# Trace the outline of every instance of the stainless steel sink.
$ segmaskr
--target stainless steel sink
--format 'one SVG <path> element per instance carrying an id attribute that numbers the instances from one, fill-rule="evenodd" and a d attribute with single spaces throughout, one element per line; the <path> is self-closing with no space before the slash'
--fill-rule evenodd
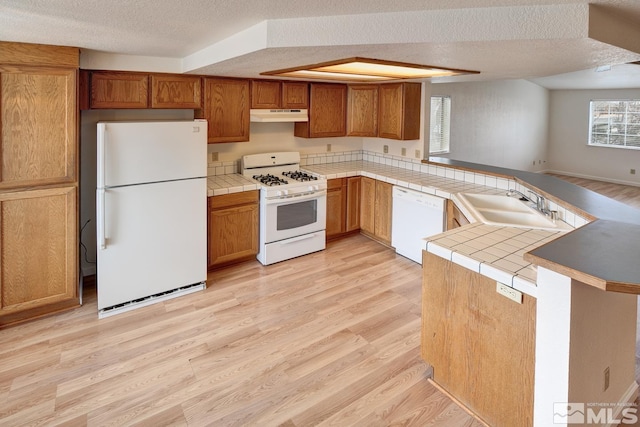
<path id="1" fill-rule="evenodd" d="M 568 231 L 573 229 L 572 227 L 560 220 L 554 220 L 540 212 L 528 202 L 523 201 L 517 198 L 504 195 L 497 195 L 466 193 L 458 193 L 455 198 L 479 221 L 489 225 L 508 226 L 513 227 L 537 229 L 541 229 L 553 231 Z"/>

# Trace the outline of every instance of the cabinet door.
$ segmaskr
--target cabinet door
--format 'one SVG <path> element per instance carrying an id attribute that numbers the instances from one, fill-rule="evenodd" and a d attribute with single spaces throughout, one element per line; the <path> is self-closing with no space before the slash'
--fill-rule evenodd
<path id="1" fill-rule="evenodd" d="M 447 231 L 470 223 L 468 219 L 465 216 L 458 208 L 452 200 L 448 199 L 446 205 L 446 215 Z"/>
<path id="2" fill-rule="evenodd" d="M 304 82 L 282 82 L 282 108 L 295 109 L 309 109 L 309 84 Z"/>
<path id="3" fill-rule="evenodd" d="M 367 136 L 376 137 L 378 133 L 378 85 L 348 85 L 348 92 L 347 127 L 347 136 Z"/>
<path id="4" fill-rule="evenodd" d="M 310 95 L 309 118 L 309 122 L 296 122 L 294 129 L 294 136 L 310 138 L 321 137 L 333 137 L 346 136 L 346 85 L 340 84 L 332 84 L 310 83 Z"/>
<path id="5" fill-rule="evenodd" d="M 406 140 L 418 139 L 420 135 L 420 107 L 421 87 L 421 83 L 394 83 L 379 85 L 379 111 L 378 136 L 384 138 Z"/>
<path id="6" fill-rule="evenodd" d="M 388 183 L 376 180 L 375 214 L 375 229 L 374 234 L 382 241 L 387 244 L 391 244 L 392 204 L 392 185 Z"/>
<path id="7" fill-rule="evenodd" d="M 361 177 L 360 220 L 360 227 L 362 231 L 373 235 L 375 232 L 375 207 L 376 185 L 376 180 L 368 177 Z"/>
<path id="8" fill-rule="evenodd" d="M 75 186 L 14 192 L 0 194 L 0 325 L 11 323 L 68 307 L 78 305 L 77 288 L 77 194 Z"/>
<path id="9" fill-rule="evenodd" d="M 278 81 L 253 80 L 251 83 L 251 108 L 258 109 L 274 109 L 281 108 L 281 101 L 282 97 L 281 88 L 282 84 Z"/>
<path id="10" fill-rule="evenodd" d="M 258 202 L 259 195 L 258 190 L 211 197 L 208 198 L 209 207 L 208 260 L 209 268 L 255 257 L 258 252 L 259 209 Z"/>
<path id="11" fill-rule="evenodd" d="M 72 182 L 76 181 L 77 134 L 76 69 L 21 67 L 4 68 L 0 65 L 0 159 L 0 189 L 15 188 L 19 187 Z"/>
<path id="12" fill-rule="evenodd" d="M 154 75 L 151 75 L 151 108 L 197 109 L 202 107 L 202 95 L 201 90 L 202 84 L 200 76 L 172 75 Z"/>
<path id="13" fill-rule="evenodd" d="M 209 258 L 210 266 L 221 264 L 257 255 L 258 249 L 258 204 L 253 204 L 210 211 L 210 249 Z"/>
<path id="14" fill-rule="evenodd" d="M 204 78 L 204 92 L 205 98 L 203 116 L 208 122 L 208 143 L 249 141 L 249 133 L 250 87 L 249 80 L 238 79 Z"/>
<path id="15" fill-rule="evenodd" d="M 347 178 L 346 222 L 345 226 L 347 232 L 360 229 L 360 216 L 361 184 L 361 177 L 351 177 Z"/>
<path id="16" fill-rule="evenodd" d="M 331 179 L 327 181 L 327 198 L 326 202 L 327 206 L 326 223 L 326 237 L 329 238 L 338 236 L 346 231 L 345 221 L 346 203 L 346 188 L 344 178 L 339 178 L 337 179 Z"/>
<path id="17" fill-rule="evenodd" d="M 90 108 L 119 109 L 141 109 L 148 108 L 148 82 L 149 78 L 148 74 L 125 72 L 91 72 Z"/>

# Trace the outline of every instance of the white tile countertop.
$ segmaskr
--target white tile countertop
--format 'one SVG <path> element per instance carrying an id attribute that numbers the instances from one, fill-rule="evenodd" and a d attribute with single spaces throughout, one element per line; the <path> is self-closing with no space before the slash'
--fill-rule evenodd
<path id="1" fill-rule="evenodd" d="M 230 174 L 210 176 L 207 179 L 208 190 L 207 195 L 209 197 L 217 195 L 220 195 L 245 191 L 257 190 L 259 187 L 254 181 L 236 173 Z"/>
<path id="2" fill-rule="evenodd" d="M 524 254 L 563 235 L 563 232 L 521 228 L 493 226 L 475 222 L 426 239 L 426 247 L 427 251 L 514 288 L 536 298 L 536 267 L 522 258 Z"/>
<path id="3" fill-rule="evenodd" d="M 510 188 L 510 180 L 471 172 L 457 171 L 445 168 L 433 168 L 433 172 L 439 172 L 439 174 L 429 172 L 426 165 L 417 165 L 418 169 L 407 169 L 373 162 L 357 160 L 346 162 L 330 163 L 318 165 L 308 165 L 301 167 L 306 171 L 332 179 L 353 176 L 365 176 L 389 183 L 445 198 L 451 198 L 452 194 L 461 192 L 503 194 Z"/>
<path id="4" fill-rule="evenodd" d="M 522 228 L 492 226 L 477 222 L 475 218 L 469 218 L 472 223 L 425 239 L 425 247 L 428 251 L 481 274 L 503 283 L 531 296 L 536 296 L 536 267 L 522 258 L 524 254 L 560 236 L 564 232 Z M 362 160 L 300 166 L 302 170 L 330 179 L 357 176 L 364 176 L 441 197 L 450 199 L 457 193 L 505 194 L 509 188 L 519 188 L 515 180 L 474 172 L 464 171 L 424 164 L 414 164 L 411 169 Z M 258 189 L 259 185 L 237 173 L 208 176 L 208 196 L 218 195 Z M 583 219 L 575 216 L 566 210 L 564 217 L 573 219 L 571 226 L 580 226 L 587 222 Z"/>

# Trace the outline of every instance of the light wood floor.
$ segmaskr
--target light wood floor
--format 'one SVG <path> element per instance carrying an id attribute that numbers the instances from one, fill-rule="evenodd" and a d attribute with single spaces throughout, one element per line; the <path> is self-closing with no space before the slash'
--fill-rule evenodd
<path id="1" fill-rule="evenodd" d="M 253 261 L 210 274 L 208 290 L 98 321 L 94 288 L 86 289 L 84 306 L 76 310 L 0 330 L 0 426 L 192 425 L 197 426 L 255 425 L 264 426 L 358 425 L 481 426 L 426 380 L 430 368 L 419 358 L 420 267 L 365 237 L 355 236 L 330 244 L 326 251 L 267 267 Z M 640 208 L 640 188 L 563 177 Z"/>
<path id="2" fill-rule="evenodd" d="M 549 174 L 604 195 L 610 198 L 627 204 L 640 209 L 640 187 L 611 183 L 586 179 L 555 174 Z"/>
<path id="3" fill-rule="evenodd" d="M 356 235 L 330 244 L 325 251 L 266 267 L 254 261 L 210 274 L 207 290 L 101 320 L 97 320 L 95 291 L 87 290 L 83 308 L 0 330 L 0 426 L 32 425 L 99 426 L 149 425 L 154 427 L 168 425 L 217 426 L 240 425 L 273 426 L 357 425 L 364 426 L 410 425 L 419 426 L 482 426 L 428 382 L 429 366 L 419 357 L 421 267 L 363 236 Z"/>

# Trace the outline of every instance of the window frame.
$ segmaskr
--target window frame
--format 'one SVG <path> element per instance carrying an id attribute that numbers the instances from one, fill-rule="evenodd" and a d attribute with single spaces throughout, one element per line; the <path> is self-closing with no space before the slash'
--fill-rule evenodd
<path id="1" fill-rule="evenodd" d="M 589 103 L 589 124 L 587 144 L 588 147 L 595 147 L 612 148 L 634 150 L 640 150 L 640 132 L 636 135 L 631 136 L 637 138 L 636 145 L 627 145 L 627 140 L 629 136 L 628 127 L 637 124 L 640 128 L 640 108 L 636 111 L 631 111 L 632 115 L 637 115 L 637 122 L 629 122 L 629 103 L 633 102 L 640 103 L 640 99 L 612 99 L 607 98 L 603 99 L 591 99 Z M 595 116 L 594 105 L 597 103 L 625 103 L 624 121 L 617 123 L 625 128 L 623 133 L 612 133 L 611 130 L 612 123 L 610 119 L 604 124 L 610 128 L 605 132 L 595 133 L 595 135 L 606 135 L 608 141 L 613 136 L 624 137 L 624 144 L 615 144 L 594 142 L 594 127 L 594 122 L 597 118 Z M 611 116 L 610 111 L 607 115 Z"/>
<path id="2" fill-rule="evenodd" d="M 452 103 L 451 96 L 445 95 L 432 95 L 430 98 L 430 115 L 429 138 L 429 145 L 428 150 L 430 155 L 449 154 L 451 149 L 451 105 Z M 447 110 L 443 113 L 439 114 L 441 118 L 440 123 L 434 124 L 439 120 L 435 120 L 433 106 L 434 100 L 440 100 L 440 105 Z M 439 149 L 434 149 L 434 127 L 437 125 L 441 125 L 442 130 L 435 132 L 436 134 L 441 135 L 437 138 L 438 142 L 437 145 Z M 442 139 L 446 139 L 445 143 Z"/>

